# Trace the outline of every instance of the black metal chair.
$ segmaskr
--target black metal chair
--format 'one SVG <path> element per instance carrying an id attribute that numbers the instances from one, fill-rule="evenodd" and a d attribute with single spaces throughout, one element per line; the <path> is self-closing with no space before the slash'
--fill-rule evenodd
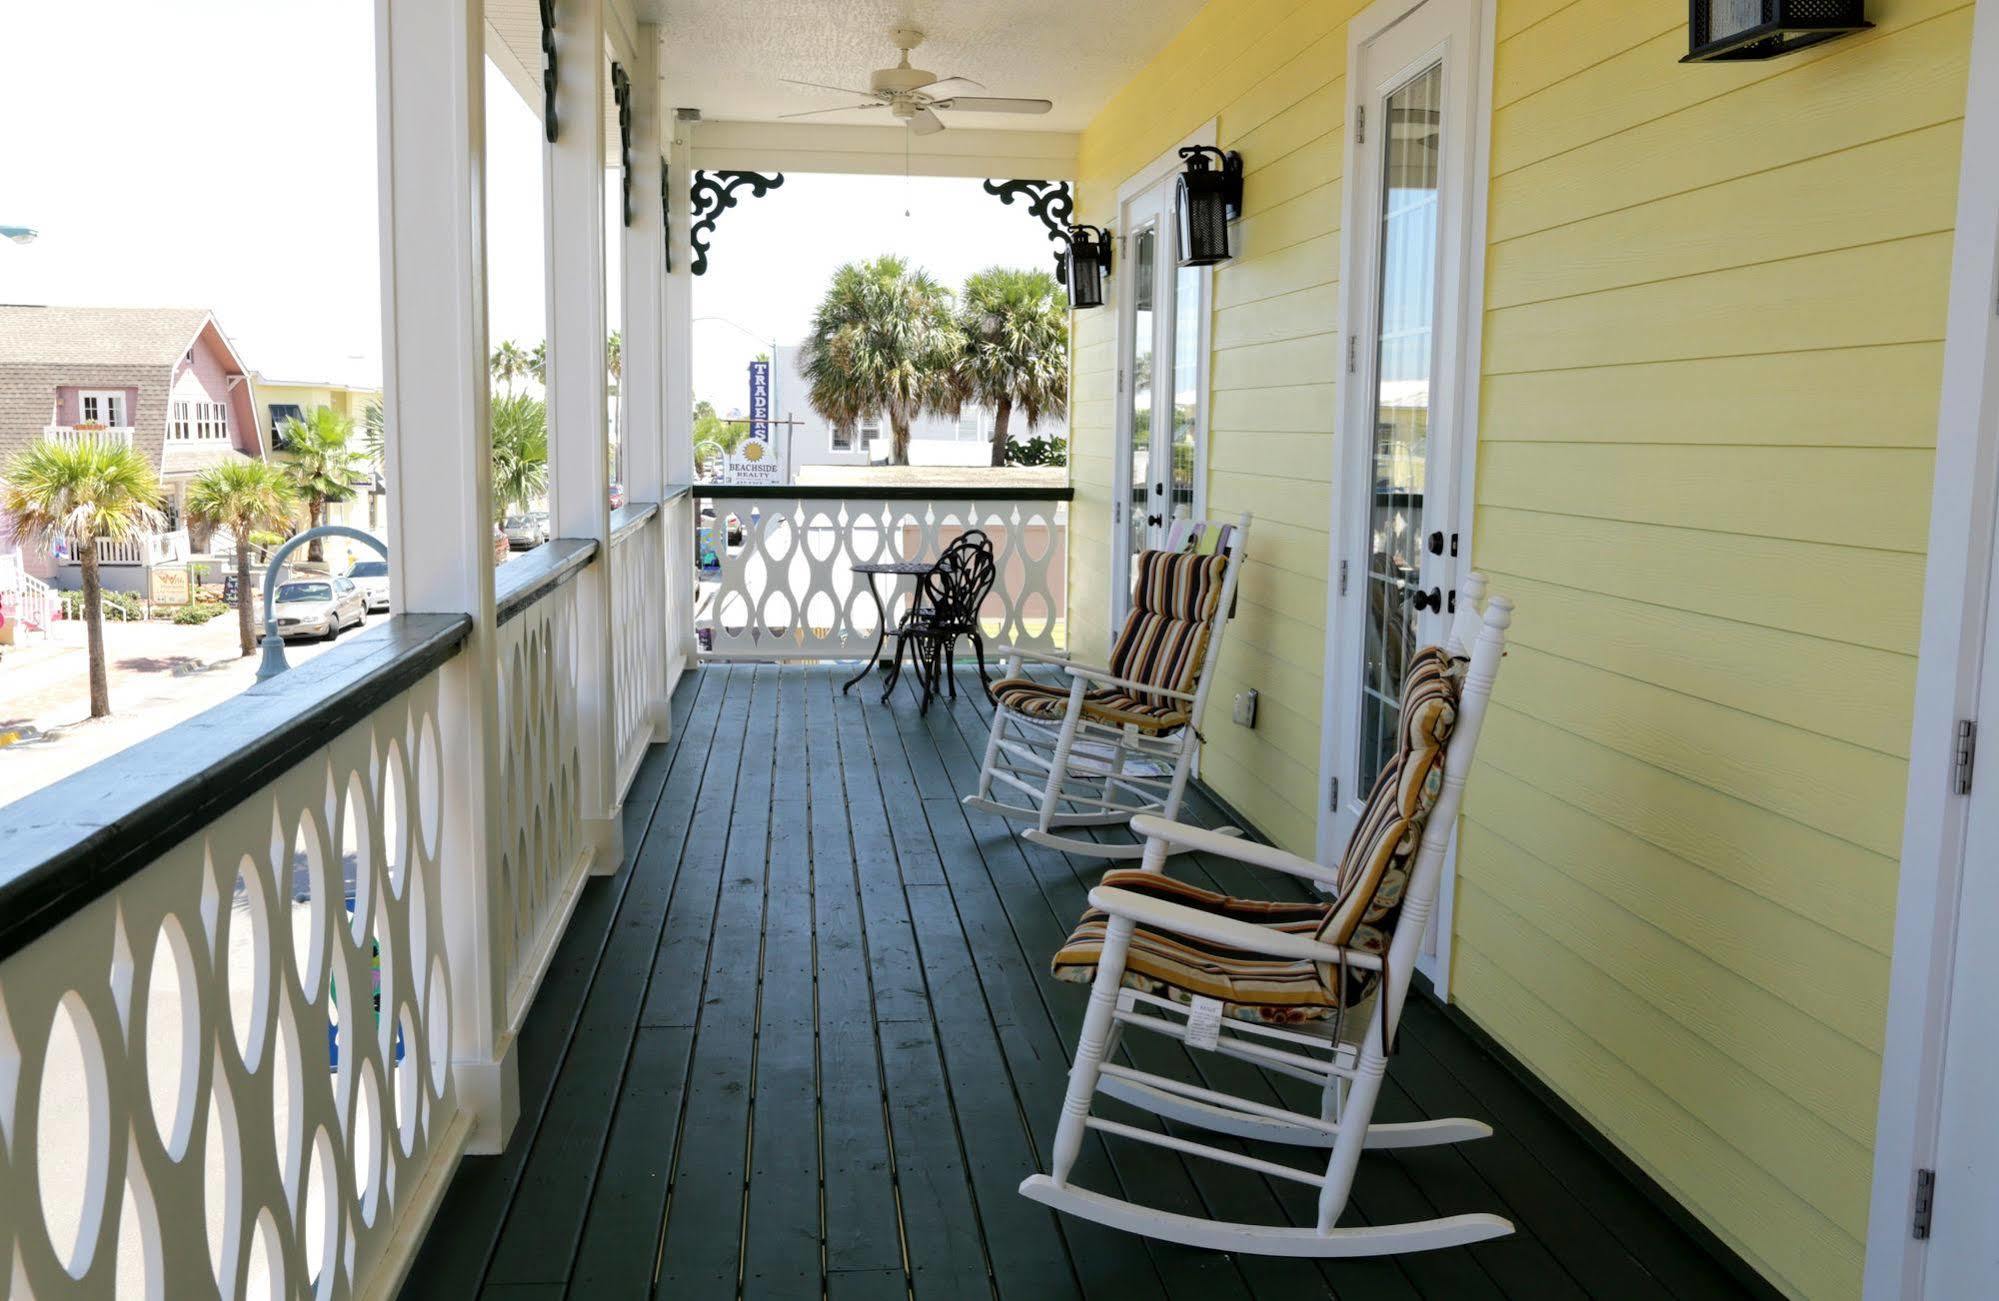
<path id="1" fill-rule="evenodd" d="M 893 688 L 906 649 L 923 688 L 922 710 L 926 712 L 931 697 L 938 689 L 940 680 L 948 681 L 950 695 L 955 698 L 955 678 L 945 676 L 960 639 L 971 640 L 982 680 L 990 696 L 991 678 L 985 662 L 983 636 L 978 615 L 996 580 L 997 570 L 992 543 L 984 531 L 972 528 L 953 541 L 928 573 L 919 578 L 912 607 L 890 634 L 897 639 L 895 669 L 884 689 L 884 700 Z"/>

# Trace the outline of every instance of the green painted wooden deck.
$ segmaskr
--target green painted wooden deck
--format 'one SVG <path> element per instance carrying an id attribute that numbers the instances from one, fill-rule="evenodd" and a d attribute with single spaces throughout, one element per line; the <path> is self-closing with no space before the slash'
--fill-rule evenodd
<path id="1" fill-rule="evenodd" d="M 628 867 L 589 884 L 519 1041 L 522 1116 L 505 1153 L 463 1163 L 403 1290 L 411 1298 L 1084 1298 L 1713 1297 L 1741 1294 L 1732 1275 L 1429 1001 L 1412 998 L 1378 1115 L 1383 1121 L 1461 1114 L 1491 1121 L 1496 1137 L 1456 1148 L 1365 1155 L 1348 1216 L 1373 1223 L 1488 1210 L 1516 1221 L 1514 1237 L 1448 1251 L 1341 1263 L 1231 1256 L 1151 1242 L 1054 1215 L 1016 1195 L 1019 1179 L 1044 1167 L 1087 990 L 1052 981 L 1045 966 L 1105 865 L 1028 845 L 1003 820 L 962 809 L 957 797 L 974 786 L 989 717 L 973 674 L 924 718 L 907 686 L 885 707 L 867 683 L 841 697 L 838 666 L 713 666 L 689 673 L 675 695 L 671 742 L 651 748 L 623 810 Z M 1180 1213 L 1309 1224 L 1312 1190 L 1142 1144 L 1106 1147 L 1092 1134 L 1077 1179 Z M 1144 1035 L 1125 1042 L 1139 1066 L 1316 1110 L 1295 1083 Z M 1287 885 L 1237 865 L 1187 856 L 1170 869 L 1219 888 L 1270 896 Z M 1227 819 L 1198 793 L 1187 816 L 1210 826 Z"/>

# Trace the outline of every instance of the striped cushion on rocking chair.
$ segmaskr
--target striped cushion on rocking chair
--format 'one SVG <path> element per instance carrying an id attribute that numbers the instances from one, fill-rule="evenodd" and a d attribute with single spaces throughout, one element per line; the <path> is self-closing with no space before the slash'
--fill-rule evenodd
<path id="1" fill-rule="evenodd" d="M 1114 645 L 1108 668 L 1111 675 L 1163 691 L 1193 692 L 1204 663 L 1210 625 L 1220 599 L 1228 556 L 1220 550 L 1214 553 L 1147 551 L 1139 556 L 1131 610 Z M 1118 727 L 1131 725 L 1154 734 L 1186 725 L 1189 703 L 1157 692 L 1098 689 L 1085 696 L 1084 717 Z M 1046 721 L 1059 721 L 1067 711 L 1069 686 L 1013 677 L 993 687 L 995 700 L 1018 714 Z"/>
<path id="2" fill-rule="evenodd" d="M 1310 934 L 1320 941 L 1374 954 L 1386 954 L 1428 816 L 1442 788 L 1445 750 L 1456 719 L 1456 702 L 1467 661 L 1430 646 L 1417 653 L 1404 680 L 1396 753 L 1382 772 L 1338 867 L 1336 892 L 1330 901 L 1269 902 L 1234 898 L 1139 868 L 1107 872 L 1101 884 L 1281 930 Z M 1326 1019 L 1365 1000 L 1378 984 L 1378 973 L 1348 968 L 1343 982 L 1337 965 L 1275 958 L 1140 927 L 1133 933 L 1123 982 L 1126 986 L 1184 1003 L 1197 996 L 1219 1000 L 1232 1019 L 1279 1024 Z M 1056 979 L 1086 984 L 1094 980 L 1109 918 L 1094 907 L 1087 913 L 1051 962 Z"/>

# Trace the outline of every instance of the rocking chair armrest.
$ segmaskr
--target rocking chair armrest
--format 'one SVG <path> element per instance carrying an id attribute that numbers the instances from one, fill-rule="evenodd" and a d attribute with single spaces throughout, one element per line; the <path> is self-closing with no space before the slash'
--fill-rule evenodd
<path id="1" fill-rule="evenodd" d="M 1338 878 L 1334 871 L 1316 862 L 1272 846 L 1247 841 L 1241 838 L 1147 814 L 1132 817 L 1130 826 L 1136 835 L 1168 842 L 1176 852 L 1191 851 L 1212 854 L 1306 879 L 1330 889 L 1336 887 Z"/>
<path id="2" fill-rule="evenodd" d="M 1195 693 L 1178 691 L 1116 676 L 1104 670 L 1067 663 L 1064 668 L 1074 677 L 1081 678 L 1093 683 L 1126 691 L 1143 693 L 1191 703 L 1196 699 Z"/>
<path id="3" fill-rule="evenodd" d="M 1346 965 L 1355 969 L 1380 971 L 1381 957 L 1320 942 L 1305 935 L 1273 929 L 1115 887 L 1100 886 L 1089 892 L 1089 903 L 1112 916 L 1126 918 L 1151 929 L 1206 940 L 1240 950 L 1275 957 Z"/>
<path id="4" fill-rule="evenodd" d="M 1066 668 L 1072 663 L 1068 656 L 1053 653 L 1003 644 L 996 644 L 988 648 L 988 653 L 995 661 L 1004 662 L 1015 658 L 1025 661 L 1043 663 Z"/>

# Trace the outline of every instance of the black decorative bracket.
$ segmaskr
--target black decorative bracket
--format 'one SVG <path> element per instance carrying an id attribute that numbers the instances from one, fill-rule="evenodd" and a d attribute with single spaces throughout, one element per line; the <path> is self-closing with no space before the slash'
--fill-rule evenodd
<path id="1" fill-rule="evenodd" d="M 661 225 L 664 250 L 664 270 L 670 274 L 673 269 L 673 261 L 671 252 L 673 245 L 670 198 L 670 171 L 667 159 L 663 155 L 660 160 L 660 183 Z"/>
<path id="2" fill-rule="evenodd" d="M 616 105 L 620 144 L 621 180 L 621 221 L 628 228 L 632 222 L 631 191 L 631 84 L 628 76 L 619 64 L 614 61 L 611 68 L 612 91 Z"/>
<path id="3" fill-rule="evenodd" d="M 1069 182 L 1032 179 L 1020 179 L 1001 181 L 987 179 L 982 183 L 984 191 L 999 198 L 1003 204 L 1011 206 L 1016 198 L 1028 199 L 1028 215 L 1040 220 L 1049 232 L 1049 238 L 1059 245 L 1055 258 L 1060 277 L 1069 245 L 1068 224 L 1074 210 L 1073 193 Z"/>
<path id="4" fill-rule="evenodd" d="M 558 80 L 556 43 L 555 0 L 539 0 L 543 62 L 544 116 L 546 141 L 551 144 L 557 142 L 558 124 L 556 97 Z"/>
<path id="5" fill-rule="evenodd" d="M 706 274 L 711 236 L 721 212 L 738 204 L 736 192 L 747 186 L 753 197 L 762 197 L 785 182 L 783 173 L 765 174 L 749 171 L 722 170 L 718 171 L 695 170 L 690 188 L 691 215 L 690 244 L 692 251 L 691 271 L 697 275 Z"/>

